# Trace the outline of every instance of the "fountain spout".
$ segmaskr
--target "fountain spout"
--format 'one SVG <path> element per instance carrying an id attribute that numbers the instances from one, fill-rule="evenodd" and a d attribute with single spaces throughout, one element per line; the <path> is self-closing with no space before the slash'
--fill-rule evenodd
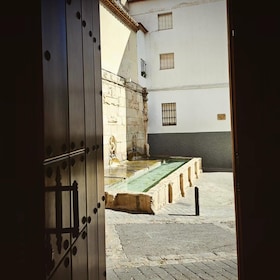
<path id="1" fill-rule="evenodd" d="M 116 140 L 114 136 L 112 135 L 109 140 L 109 150 L 110 148 L 109 154 L 110 152 L 109 157 L 109 166 L 111 166 L 118 165 L 120 162 L 116 155 Z"/>

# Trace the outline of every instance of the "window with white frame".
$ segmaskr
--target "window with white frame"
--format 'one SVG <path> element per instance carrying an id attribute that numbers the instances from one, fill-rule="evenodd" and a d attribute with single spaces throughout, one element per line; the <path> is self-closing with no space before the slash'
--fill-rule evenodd
<path id="1" fill-rule="evenodd" d="M 158 30 L 161 30 L 172 29 L 173 27 L 172 12 L 168 13 L 158 14 Z"/>
<path id="2" fill-rule="evenodd" d="M 160 54 L 160 70 L 171 69 L 175 68 L 174 67 L 174 53 L 166 53 L 164 54 Z"/>
<path id="3" fill-rule="evenodd" d="M 146 63 L 142 58 L 141 60 L 141 76 L 145 78 L 146 78 L 147 73 L 146 72 Z"/>
<path id="4" fill-rule="evenodd" d="M 176 110 L 176 103 L 162 103 L 162 125 L 164 126 L 168 126 L 177 125 Z"/>

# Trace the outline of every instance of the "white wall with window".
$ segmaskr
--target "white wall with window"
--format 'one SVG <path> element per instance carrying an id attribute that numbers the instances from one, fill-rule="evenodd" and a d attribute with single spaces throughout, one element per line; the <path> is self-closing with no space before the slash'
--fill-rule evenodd
<path id="1" fill-rule="evenodd" d="M 201 89 L 199 90 L 195 89 L 184 92 L 180 90 L 166 91 L 149 92 L 149 130 L 153 133 L 186 133 L 220 131 L 218 132 L 228 131 L 230 126 L 230 101 L 228 96 L 225 92 L 225 88 L 214 88 L 212 89 Z M 162 126 L 162 103 L 176 103 L 176 107 L 177 121 L 176 125 L 170 126 Z M 226 120 L 218 120 L 218 114 L 226 114 Z"/>
<path id="2" fill-rule="evenodd" d="M 149 122 L 148 130 L 150 149 L 151 154 L 171 154 L 193 156 L 191 155 L 202 156 L 206 168 L 213 170 L 232 170 L 231 129 L 228 62 L 227 17 L 226 0 L 195 0 L 191 1 L 169 0 L 128 1 L 129 12 L 137 22 L 141 22 L 149 32 L 145 34 L 145 46 L 148 71 L 146 79 L 148 95 L 148 116 Z M 162 120 L 163 116 L 162 103 L 176 103 L 176 125 L 163 125 Z M 221 120 L 220 115 L 224 116 Z"/>
<path id="3" fill-rule="evenodd" d="M 184 131 L 219 131 L 223 130 L 230 131 L 229 98 L 229 84 L 227 38 L 226 13 L 226 0 L 192 1 L 192 4 L 176 0 L 171 1 L 165 0 L 149 0 L 132 2 L 129 6 L 129 12 L 137 21 L 142 23 L 149 31 L 146 35 L 146 43 L 145 47 L 149 69 L 147 77 L 147 89 L 149 93 L 149 133 L 171 130 Z M 168 128 L 158 125 L 161 120 L 161 107 L 162 99 L 169 96 L 170 100 L 193 109 L 195 118 L 190 125 L 191 116 L 187 118 L 180 114 L 178 109 L 178 124 L 176 128 Z M 217 116 L 220 113 L 227 113 L 227 120 L 217 122 Z M 196 97 L 200 97 L 199 103 Z M 201 124 L 205 121 L 205 125 Z"/>

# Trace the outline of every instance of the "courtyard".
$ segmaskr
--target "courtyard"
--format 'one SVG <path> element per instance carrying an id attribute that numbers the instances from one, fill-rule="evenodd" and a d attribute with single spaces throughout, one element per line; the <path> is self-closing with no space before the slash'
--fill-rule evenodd
<path id="1" fill-rule="evenodd" d="M 199 194 L 200 216 L 195 215 L 194 187 L 187 188 L 186 196 L 179 199 L 175 202 L 165 206 L 156 215 L 142 214 L 134 214 L 106 209 L 106 256 L 107 280 L 126 279 L 177 279 L 237 279 L 237 262 L 233 180 L 233 174 L 229 172 L 203 172 L 193 184 L 199 188 Z"/>

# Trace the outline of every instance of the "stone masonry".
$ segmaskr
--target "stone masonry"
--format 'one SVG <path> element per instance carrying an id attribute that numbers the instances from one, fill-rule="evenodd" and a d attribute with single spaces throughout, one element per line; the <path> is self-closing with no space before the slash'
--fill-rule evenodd
<path id="1" fill-rule="evenodd" d="M 116 161 L 121 161 L 125 160 L 132 155 L 144 155 L 147 137 L 146 118 L 147 113 L 145 110 L 144 102 L 147 102 L 146 95 L 144 99 L 142 93 L 146 91 L 140 86 L 134 82 L 128 81 L 124 78 L 114 74 L 105 70 L 102 70 L 102 81 L 103 103 L 103 122 L 104 146 L 104 167 L 107 167 L 115 161 L 111 158 L 114 157 Z M 115 141 L 112 143 L 112 138 Z"/>

